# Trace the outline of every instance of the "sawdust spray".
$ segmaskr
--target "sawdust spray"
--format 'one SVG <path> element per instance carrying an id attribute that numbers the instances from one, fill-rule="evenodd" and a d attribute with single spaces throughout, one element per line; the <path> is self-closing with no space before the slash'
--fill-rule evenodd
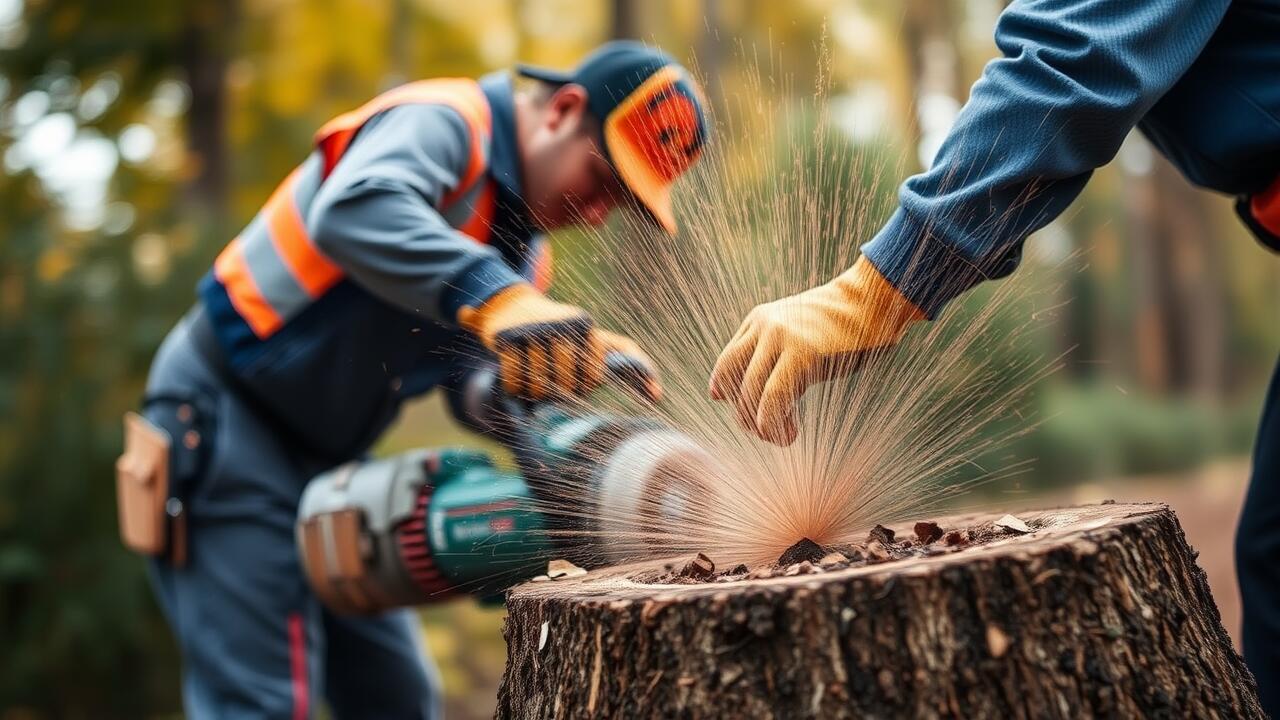
<path id="1" fill-rule="evenodd" d="M 701 459 L 689 457 L 685 446 L 651 448 L 655 458 L 664 457 L 660 492 L 645 493 L 639 510 L 602 504 L 584 511 L 593 516 L 582 540 L 599 547 L 602 562 L 705 552 L 719 563 L 767 564 L 802 537 L 828 546 L 863 539 L 868 527 L 935 511 L 967 487 L 1026 470 L 1010 462 L 980 469 L 975 463 L 1034 423 L 1018 416 L 1022 392 L 1059 361 L 1026 353 L 1026 334 L 1037 320 L 1012 317 L 1012 296 L 1027 293 L 1026 283 L 1006 282 L 990 289 L 984 303 L 953 303 L 936 321 L 917 324 L 897 347 L 868 352 L 850 377 L 812 386 L 799 405 L 801 428 L 794 445 L 777 448 L 739 429 L 733 408 L 708 399 L 708 377 L 719 353 L 753 306 L 822 284 L 854 263 L 858 245 L 872 236 L 896 206 L 891 189 L 902 169 L 857 149 L 829 126 L 824 81 L 802 102 L 769 101 L 780 82 L 757 70 L 750 75 L 748 92 L 719 92 L 714 139 L 675 197 L 680 237 L 662 236 L 636 213 L 586 235 L 576 247 L 561 248 L 576 261 L 558 269 L 555 292 L 588 308 L 600 325 L 631 336 L 648 352 L 662 373 L 667 395 L 657 407 L 646 407 L 623 395 L 597 396 L 583 412 L 647 413 L 669 426 L 707 452 Z M 539 504 L 546 514 L 580 513 L 581 487 L 565 482 Z"/>

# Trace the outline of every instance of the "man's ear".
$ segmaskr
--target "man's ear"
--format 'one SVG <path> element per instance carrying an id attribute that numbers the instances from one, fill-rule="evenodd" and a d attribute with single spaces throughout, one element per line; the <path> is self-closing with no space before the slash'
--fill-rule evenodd
<path id="1" fill-rule="evenodd" d="M 570 128 L 576 129 L 582 121 L 584 115 L 587 111 L 587 91 L 580 85 L 569 83 L 557 88 L 547 102 L 546 121 L 547 127 L 552 130 L 559 130 L 567 123 Z"/>

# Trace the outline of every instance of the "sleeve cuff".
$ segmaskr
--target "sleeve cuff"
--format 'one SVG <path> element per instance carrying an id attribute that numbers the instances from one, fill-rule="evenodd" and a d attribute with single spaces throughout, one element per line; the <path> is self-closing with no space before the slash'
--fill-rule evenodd
<path id="1" fill-rule="evenodd" d="M 442 317 L 454 322 L 463 306 L 478 307 L 500 291 L 512 285 L 525 281 L 500 258 L 492 256 L 483 256 L 449 281 L 441 297 L 441 305 Z"/>
<path id="2" fill-rule="evenodd" d="M 910 218 L 900 207 L 876 236 L 860 248 L 863 254 L 898 291 L 924 313 L 928 319 L 933 320 L 950 301 L 987 278 L 977 265 L 958 254 L 943 241 L 933 236 L 926 227 Z"/>

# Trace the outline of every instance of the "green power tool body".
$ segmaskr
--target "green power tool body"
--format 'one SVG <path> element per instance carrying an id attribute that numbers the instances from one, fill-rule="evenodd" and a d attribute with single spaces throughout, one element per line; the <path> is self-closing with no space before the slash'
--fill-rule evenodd
<path id="1" fill-rule="evenodd" d="M 587 567 L 595 562 L 622 560 L 634 547 L 616 547 L 599 525 L 609 517 L 634 516 L 674 522 L 682 504 L 684 495 L 695 490 L 713 464 L 689 438 L 647 418 L 602 414 L 572 414 L 553 404 L 529 405 L 504 396 L 492 368 L 474 372 L 450 396 L 452 413 L 464 426 L 501 441 L 516 457 L 516 470 L 501 470 L 487 453 L 469 449 L 415 450 L 384 459 L 347 463 L 315 478 L 303 492 L 296 531 L 307 579 L 323 602 L 339 612 L 368 613 L 390 608 L 426 604 L 464 593 L 492 600 L 514 584 L 545 571 L 547 560 L 560 557 Z"/>

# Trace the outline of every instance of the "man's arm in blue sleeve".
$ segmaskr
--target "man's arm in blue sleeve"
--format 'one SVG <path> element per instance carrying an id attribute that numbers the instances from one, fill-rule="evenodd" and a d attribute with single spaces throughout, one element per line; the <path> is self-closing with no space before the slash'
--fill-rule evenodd
<path id="1" fill-rule="evenodd" d="M 989 62 L 929 171 L 905 181 L 899 192 L 900 206 L 884 228 L 863 247 L 863 253 L 898 289 L 932 318 L 949 301 L 982 280 L 1010 274 L 1018 262 L 1024 239 L 1059 215 L 1081 191 L 1093 170 L 1110 161 L 1131 129 L 1192 64 L 1220 22 L 1230 0 L 1016 0 L 1003 12 L 996 27 L 996 43 L 1004 57 Z"/>
<path id="2" fill-rule="evenodd" d="M 344 156 L 321 187 L 308 214 L 307 225 L 318 248 L 342 268 L 351 279 L 375 295 L 401 308 L 449 324 L 455 323 L 458 310 L 464 305 L 478 306 L 500 290 L 522 280 L 494 249 L 479 243 L 449 226 L 438 210 L 445 194 L 456 188 L 467 167 L 471 140 L 466 123 L 456 111 L 441 105 L 402 105 L 375 116 L 363 127 Z"/>

